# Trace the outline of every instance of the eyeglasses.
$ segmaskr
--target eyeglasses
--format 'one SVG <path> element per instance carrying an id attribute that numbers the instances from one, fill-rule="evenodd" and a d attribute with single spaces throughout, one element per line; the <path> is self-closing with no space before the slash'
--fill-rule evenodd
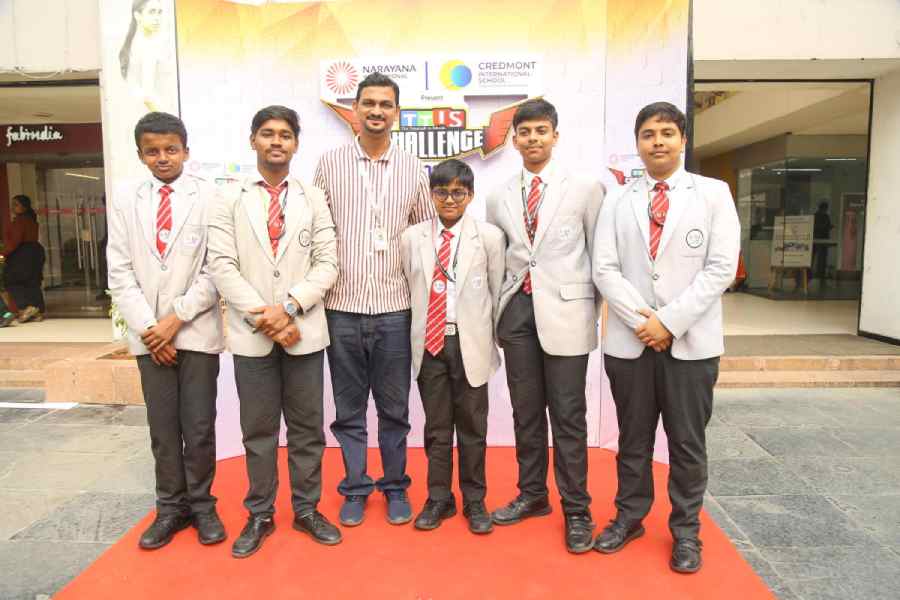
<path id="1" fill-rule="evenodd" d="M 451 191 L 444 188 L 434 188 L 431 192 L 432 197 L 437 200 L 443 202 L 447 201 L 448 197 L 451 198 L 455 202 L 463 202 L 469 195 L 469 191 L 467 190 L 457 188 Z"/>

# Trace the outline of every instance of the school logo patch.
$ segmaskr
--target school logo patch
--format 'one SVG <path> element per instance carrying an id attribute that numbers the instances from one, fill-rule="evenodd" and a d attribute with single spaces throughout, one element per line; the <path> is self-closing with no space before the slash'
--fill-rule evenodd
<path id="1" fill-rule="evenodd" d="M 303 230 L 300 231 L 298 239 L 299 242 L 302 247 L 309 247 L 311 243 L 311 234 L 309 230 Z"/>
<path id="2" fill-rule="evenodd" d="M 704 239 L 704 235 L 702 231 L 698 229 L 691 229 L 686 235 L 685 239 L 687 246 L 693 249 L 699 248 L 703 243 Z"/>

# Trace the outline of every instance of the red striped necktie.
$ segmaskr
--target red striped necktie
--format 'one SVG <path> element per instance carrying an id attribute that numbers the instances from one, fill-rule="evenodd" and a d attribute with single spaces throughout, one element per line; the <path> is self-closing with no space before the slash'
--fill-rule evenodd
<path id="1" fill-rule="evenodd" d="M 669 201 L 666 191 L 670 188 L 666 182 L 657 182 L 653 189 L 656 193 L 653 198 L 651 203 L 650 226 L 650 244 L 649 249 L 652 260 L 656 259 L 658 249 L 669 206 Z"/>
<path id="2" fill-rule="evenodd" d="M 427 351 L 433 356 L 437 356 L 444 347 L 446 323 L 447 283 L 446 273 L 449 267 L 450 247 L 450 241 L 453 235 L 450 231 L 445 229 L 442 233 L 442 241 L 438 254 L 438 260 L 435 264 L 428 306 L 425 345 Z"/>
<path id="3" fill-rule="evenodd" d="M 172 227 L 172 216 L 170 196 L 173 190 L 169 185 L 164 185 L 159 189 L 160 197 L 160 201 L 158 207 L 156 226 L 157 231 L 156 240 L 156 244 L 160 257 L 164 256 L 170 238 Z"/>
<path id="4" fill-rule="evenodd" d="M 540 185 L 542 182 L 539 176 L 535 176 L 532 180 L 529 193 L 527 200 L 527 208 L 526 229 L 530 241 L 533 245 L 537 227 L 538 213 L 538 206 L 541 195 L 541 190 Z M 530 271 L 527 272 L 523 281 L 522 290 L 524 293 L 530 295 L 532 290 Z"/>
<path id="5" fill-rule="evenodd" d="M 259 184 L 269 193 L 270 199 L 268 210 L 268 219 L 267 224 L 269 237 L 273 255 L 277 255 L 278 246 L 284 230 L 284 219 L 283 208 L 280 200 L 280 196 L 287 186 L 286 180 L 277 186 L 273 186 L 262 180 Z"/>

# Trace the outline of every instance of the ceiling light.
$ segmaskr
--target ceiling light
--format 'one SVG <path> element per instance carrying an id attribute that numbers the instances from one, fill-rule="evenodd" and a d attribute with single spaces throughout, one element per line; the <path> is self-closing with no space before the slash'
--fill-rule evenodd
<path id="1" fill-rule="evenodd" d="M 66 172 L 65 175 L 68 176 L 87 179 L 94 180 L 100 180 L 100 178 L 99 177 L 83 174 Z"/>
<path id="2" fill-rule="evenodd" d="M 855 161 L 859 160 L 858 158 L 854 158 L 850 157 L 851 158 L 825 158 L 825 161 L 830 161 L 834 162 L 843 161 Z"/>
<path id="3" fill-rule="evenodd" d="M 53 114 L 52 113 L 44 112 L 37 112 L 32 114 L 34 117 L 43 118 L 49 118 L 53 116 Z"/>

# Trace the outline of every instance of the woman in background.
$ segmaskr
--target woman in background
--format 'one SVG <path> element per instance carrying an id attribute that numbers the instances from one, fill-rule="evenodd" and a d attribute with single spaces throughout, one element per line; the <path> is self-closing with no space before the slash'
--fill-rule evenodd
<path id="1" fill-rule="evenodd" d="M 160 0 L 132 0 L 132 17 L 127 35 L 119 54 L 121 72 L 130 89 L 143 103 L 147 111 L 162 111 L 159 96 L 159 84 L 161 67 L 166 55 L 164 46 L 165 36 L 161 34 L 163 9 Z"/>
<path id="2" fill-rule="evenodd" d="M 42 321 L 45 308 L 44 299 L 41 287 L 45 257 L 44 247 L 38 241 L 39 233 L 36 213 L 32 207 L 30 197 L 23 195 L 18 195 L 12 198 L 11 207 L 13 218 L 12 224 L 4 239 L 4 246 L 0 259 L 5 265 L 3 276 L 5 289 L 9 296 L 9 312 L 18 312 L 17 320 L 21 323 L 33 320 Z"/>

